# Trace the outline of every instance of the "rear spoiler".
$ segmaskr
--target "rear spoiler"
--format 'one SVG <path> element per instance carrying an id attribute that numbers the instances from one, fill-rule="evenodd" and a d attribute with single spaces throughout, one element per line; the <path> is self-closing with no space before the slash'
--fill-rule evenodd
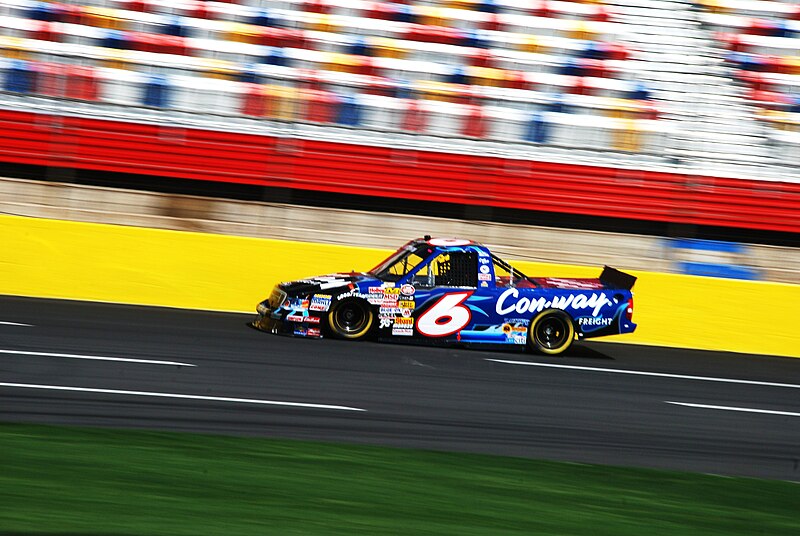
<path id="1" fill-rule="evenodd" d="M 607 287 L 611 288 L 628 290 L 632 289 L 637 279 L 636 277 L 605 265 L 604 268 L 599 278 L 602 284 Z"/>

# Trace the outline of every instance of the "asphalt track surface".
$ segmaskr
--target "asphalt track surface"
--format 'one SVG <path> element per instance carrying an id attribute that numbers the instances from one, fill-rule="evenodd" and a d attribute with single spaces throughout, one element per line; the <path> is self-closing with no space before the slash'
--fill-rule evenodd
<path id="1" fill-rule="evenodd" d="M 294 339 L 265 334 L 246 327 L 248 315 L 8 297 L 0 297 L 0 422 L 27 422 L 204 432 L 487 453 L 569 461 L 660 468 L 800 481 L 800 359 L 694 351 L 619 344 L 577 343 L 565 357 L 551 358 L 515 352 L 432 348 L 381 343 Z"/>

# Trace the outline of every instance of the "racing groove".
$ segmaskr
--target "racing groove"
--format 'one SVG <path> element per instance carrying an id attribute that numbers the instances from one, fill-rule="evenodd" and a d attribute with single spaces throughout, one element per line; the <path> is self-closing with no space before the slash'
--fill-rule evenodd
<path id="1" fill-rule="evenodd" d="M 642 466 L 800 481 L 800 360 L 604 343 L 576 344 L 564 358 L 549 358 L 521 353 L 282 338 L 247 328 L 248 315 L 8 297 L 0 298 L 0 421 L 48 423 L 179 430 L 464 451 L 605 464 Z"/>

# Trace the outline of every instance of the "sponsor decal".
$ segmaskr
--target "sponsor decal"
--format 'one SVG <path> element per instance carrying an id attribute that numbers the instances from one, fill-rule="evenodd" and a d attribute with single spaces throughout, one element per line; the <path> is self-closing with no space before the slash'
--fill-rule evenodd
<path id="1" fill-rule="evenodd" d="M 510 341 L 516 344 L 520 343 L 521 339 L 523 344 L 527 338 L 527 326 L 523 325 L 519 325 L 507 323 L 502 326 L 502 331 Z"/>
<path id="2" fill-rule="evenodd" d="M 490 264 L 490 259 L 486 256 L 480 256 L 478 259 L 479 263 L 483 265 L 487 265 Z"/>
<path id="3" fill-rule="evenodd" d="M 296 336 L 307 336 L 307 329 L 303 327 L 299 327 L 294 329 L 293 334 Z"/>
<path id="4" fill-rule="evenodd" d="M 328 311 L 330 307 L 332 298 L 330 296 L 322 295 L 316 295 L 310 300 L 309 310 L 314 311 Z"/>
<path id="5" fill-rule="evenodd" d="M 488 284 L 486 281 L 482 281 L 480 284 L 480 287 L 484 288 L 488 288 L 489 285 Z"/>
<path id="6" fill-rule="evenodd" d="M 489 264 L 482 264 L 479 269 L 480 273 L 485 274 L 489 274 L 490 272 L 490 267 L 487 265 Z"/>
<path id="7" fill-rule="evenodd" d="M 481 281 L 490 281 L 491 279 L 491 274 L 485 273 L 479 273 L 478 276 L 478 280 Z"/>
<path id="8" fill-rule="evenodd" d="M 584 316 L 576 319 L 583 332 L 592 332 L 611 325 L 613 321 L 613 318 L 599 317 L 588 317 Z"/>
<path id="9" fill-rule="evenodd" d="M 400 287 L 400 289 L 401 293 L 406 296 L 413 296 L 415 292 L 415 288 L 410 284 L 405 284 Z"/>
<path id="10" fill-rule="evenodd" d="M 389 327 L 393 325 L 395 318 L 396 317 L 390 316 L 382 316 L 378 318 L 380 319 L 379 329 L 384 329 Z"/>
<path id="11" fill-rule="evenodd" d="M 592 326 L 607 326 L 611 325 L 613 318 L 597 317 L 580 317 L 577 319 L 579 325 Z"/>
<path id="12" fill-rule="evenodd" d="M 315 328 L 309 327 L 307 330 L 307 336 L 312 337 L 321 337 L 321 332 L 319 328 Z"/>
<path id="13" fill-rule="evenodd" d="M 511 288 L 503 292 L 496 303 L 496 312 L 500 315 L 506 315 L 513 312 L 520 314 L 539 312 L 547 308 L 580 310 L 592 308 L 592 316 L 596 317 L 604 306 L 614 304 L 607 298 L 605 293 L 593 293 L 588 297 L 584 294 L 571 294 L 564 296 L 555 296 L 550 300 L 544 297 L 537 298 L 519 297 L 519 289 Z"/>
<path id="14" fill-rule="evenodd" d="M 525 318 L 508 318 L 503 321 L 509 324 L 518 326 L 526 329 L 529 324 L 530 320 Z"/>
<path id="15" fill-rule="evenodd" d="M 407 336 L 413 335 L 414 318 L 397 318 L 392 328 L 392 335 Z"/>
<path id="16" fill-rule="evenodd" d="M 398 301 L 398 307 L 403 308 L 408 308 L 412 309 L 415 308 L 415 302 L 413 301 L 405 300 L 402 300 Z"/>
<path id="17" fill-rule="evenodd" d="M 307 316 L 294 314 L 285 316 L 285 320 L 291 322 L 302 322 L 314 324 L 320 324 L 320 317 Z"/>
<path id="18" fill-rule="evenodd" d="M 391 307 L 381 307 L 379 310 L 379 317 L 397 317 L 399 316 L 407 318 L 411 317 L 413 309 L 409 308 Z"/>
<path id="19" fill-rule="evenodd" d="M 375 305 L 379 305 L 387 307 L 397 306 L 397 302 L 400 298 L 401 292 L 400 288 L 369 287 L 366 298 L 369 303 Z"/>

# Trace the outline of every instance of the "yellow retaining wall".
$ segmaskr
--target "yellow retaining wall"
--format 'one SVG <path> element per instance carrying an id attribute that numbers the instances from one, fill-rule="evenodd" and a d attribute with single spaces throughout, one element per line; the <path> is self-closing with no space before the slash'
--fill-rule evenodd
<path id="1" fill-rule="evenodd" d="M 6 216 L 0 216 L 0 294 L 60 298 L 227 311 L 253 311 L 256 303 L 265 297 L 276 282 L 341 271 L 370 269 L 388 254 L 385 250 L 238 237 Z M 634 321 L 640 325 L 636 333 L 607 339 L 622 342 L 800 357 L 800 286 L 765 282 L 751 282 L 645 272 L 632 272 L 639 277 L 636 288 Z M 516 262 L 521 271 L 535 276 L 596 277 L 601 268 Z"/>

